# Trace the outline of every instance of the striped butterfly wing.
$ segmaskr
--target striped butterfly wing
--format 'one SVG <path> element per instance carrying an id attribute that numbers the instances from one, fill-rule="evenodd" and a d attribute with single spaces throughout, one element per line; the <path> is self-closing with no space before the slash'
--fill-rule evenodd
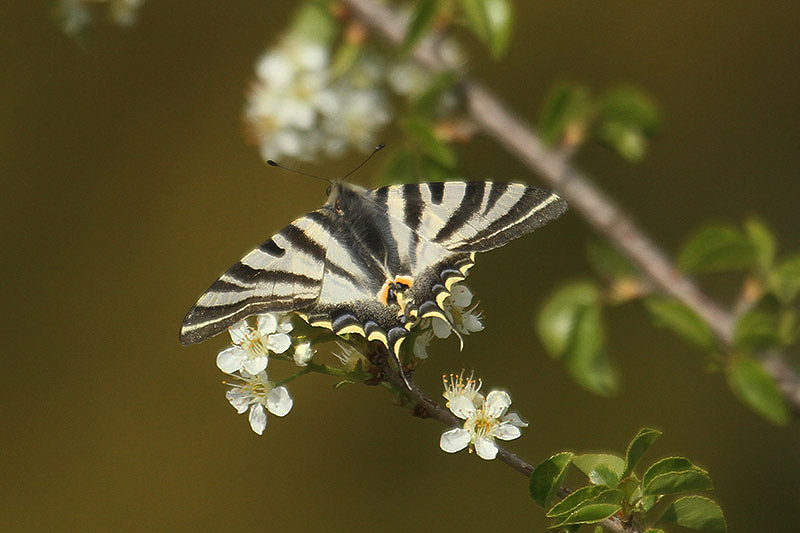
<path id="1" fill-rule="evenodd" d="M 263 244 L 249 253 L 220 277 L 200 298 L 184 318 L 180 334 L 180 343 L 187 345 L 203 341 L 223 331 L 240 320 L 256 313 L 293 311 L 313 304 L 319 297 L 324 270 L 324 259 L 331 236 L 327 229 L 328 214 L 322 208 L 296 220 Z"/>
<path id="2" fill-rule="evenodd" d="M 398 241 L 404 253 L 403 261 L 411 266 L 415 283 L 411 288 L 409 296 L 413 303 L 412 313 L 419 317 L 436 316 L 446 319 L 443 312 L 443 304 L 453 284 L 463 280 L 474 262 L 475 253 L 491 250 L 540 227 L 564 213 L 568 206 L 559 196 L 548 191 L 520 184 L 485 182 L 447 182 L 439 183 L 408 184 L 385 187 L 373 192 L 374 201 L 387 212 L 392 233 L 401 237 Z"/>

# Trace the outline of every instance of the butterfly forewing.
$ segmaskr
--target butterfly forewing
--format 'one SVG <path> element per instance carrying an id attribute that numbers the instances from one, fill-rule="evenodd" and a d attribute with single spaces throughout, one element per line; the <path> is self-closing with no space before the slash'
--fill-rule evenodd
<path id="1" fill-rule="evenodd" d="M 293 311 L 313 304 L 318 298 L 323 277 L 325 256 L 331 236 L 328 228 L 329 214 L 323 210 L 318 210 L 296 220 L 270 239 L 246 255 L 241 260 L 222 275 L 201 297 L 184 318 L 180 338 L 182 344 L 193 344 L 214 336 L 240 320 L 255 313 Z"/>

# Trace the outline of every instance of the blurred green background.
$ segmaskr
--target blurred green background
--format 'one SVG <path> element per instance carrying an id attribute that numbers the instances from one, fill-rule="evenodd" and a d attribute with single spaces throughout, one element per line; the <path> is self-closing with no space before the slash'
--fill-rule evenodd
<path id="1" fill-rule="evenodd" d="M 355 386 L 334 392 L 331 380 L 315 375 L 291 384 L 295 407 L 285 419 L 271 417 L 265 435 L 259 438 L 226 402 L 214 360 L 225 339 L 183 349 L 176 338 L 185 311 L 224 268 L 293 218 L 321 204 L 325 194 L 319 183 L 268 169 L 240 134 L 243 97 L 256 58 L 288 25 L 292 2 L 146 1 L 137 24 L 128 30 L 101 24 L 85 51 L 54 27 L 42 2 L 8 2 L 0 44 L 0 158 L 5 346 L 2 373 L 0 530 L 9 531 L 239 530 L 543 531 L 547 521 L 527 496 L 526 479 L 499 463 L 487 463 L 465 453 L 447 456 L 437 448 L 442 427 L 396 409 L 383 389 Z M 800 4 L 769 2 L 571 2 L 519 2 L 515 36 L 507 59 L 494 65 L 473 42 L 473 71 L 531 122 L 554 80 L 584 81 L 599 91 L 620 82 L 635 82 L 658 100 L 667 122 L 644 163 L 633 167 L 601 148 L 585 149 L 578 161 L 671 252 L 698 225 L 708 220 L 739 222 L 749 213 L 761 214 L 780 236 L 783 252 L 800 249 L 797 176 L 800 132 Z M 508 388 L 516 410 L 532 424 L 509 448 L 534 464 L 558 450 L 621 452 L 640 426 L 665 431 L 645 460 L 680 454 L 709 469 L 732 531 L 795 531 L 800 521 L 800 422 L 779 430 L 735 402 L 720 375 L 706 375 L 701 355 L 667 333 L 649 326 L 638 307 L 617 308 L 609 315 L 610 345 L 623 372 L 623 392 L 613 399 L 600 399 L 580 390 L 544 352 L 530 327 L 534 309 L 559 282 L 588 273 L 584 250 L 592 232 L 574 212 L 534 235 L 480 258 L 469 280 L 485 311 L 487 330 L 470 338 L 461 354 L 454 339 L 436 344 L 416 379 L 433 395 L 439 395 L 441 373 L 474 368 L 489 386 Z M 461 151 L 465 178 L 538 181 L 492 141 L 480 138 Z M 325 165 L 303 169 L 338 177 L 363 157 L 355 156 Z M 379 164 L 372 163 L 353 178 L 366 185 Z M 722 296 L 732 280 L 710 281 L 711 292 Z"/>

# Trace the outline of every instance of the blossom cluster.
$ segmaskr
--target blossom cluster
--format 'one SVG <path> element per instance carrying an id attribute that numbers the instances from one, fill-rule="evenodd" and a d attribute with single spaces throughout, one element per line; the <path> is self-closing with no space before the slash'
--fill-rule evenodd
<path id="1" fill-rule="evenodd" d="M 511 404 L 511 398 L 507 392 L 500 390 L 492 390 L 485 397 L 480 391 L 483 382 L 474 379 L 472 374 L 465 379 L 463 372 L 457 376 L 443 377 L 445 391 L 443 395 L 447 401 L 447 406 L 453 414 L 464 422 L 462 427 L 449 430 L 443 433 L 440 439 L 440 448 L 445 452 L 454 453 L 468 447 L 483 459 L 490 460 L 496 457 L 498 449 L 494 439 L 513 440 L 521 435 L 520 428 L 528 425 L 515 413 L 506 414 Z"/>
<path id="2" fill-rule="evenodd" d="M 263 434 L 267 421 L 266 411 L 283 418 L 292 408 L 293 401 L 286 387 L 270 382 L 266 372 L 270 354 L 284 354 L 292 345 L 291 333 L 293 329 L 290 315 L 279 315 L 272 313 L 257 315 L 255 327 L 251 327 L 246 320 L 241 320 L 228 329 L 233 344 L 219 353 L 217 359 L 217 367 L 235 379 L 225 396 L 240 415 L 249 410 L 249 421 L 254 433 Z M 294 346 L 294 359 L 298 366 L 306 366 L 314 353 L 308 341 L 301 341 Z"/>
<path id="3" fill-rule="evenodd" d="M 263 159 L 276 159 L 286 156 L 299 160 L 313 160 L 322 155 L 337 157 L 343 155 L 350 146 L 365 152 L 375 146 L 377 132 L 389 123 L 393 115 L 386 94 L 379 84 L 384 68 L 374 57 L 365 55 L 343 75 L 335 76 L 332 71 L 329 48 L 325 44 L 290 36 L 279 45 L 265 52 L 259 59 L 256 66 L 256 78 L 249 90 L 244 115 L 247 132 L 254 143 L 258 145 Z"/>

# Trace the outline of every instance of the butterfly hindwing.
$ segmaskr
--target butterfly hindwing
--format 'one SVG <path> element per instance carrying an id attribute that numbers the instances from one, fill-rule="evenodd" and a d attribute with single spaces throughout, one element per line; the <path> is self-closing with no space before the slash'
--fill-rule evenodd
<path id="1" fill-rule="evenodd" d="M 337 333 L 357 333 L 386 345 L 397 355 L 401 342 L 418 319 L 434 315 L 447 320 L 443 306 L 453 284 L 464 279 L 476 253 L 496 248 L 556 218 L 566 210 L 566 204 L 556 194 L 519 184 L 483 182 L 447 182 L 397 185 L 368 190 L 352 184 L 336 183 L 326 205 L 289 225 L 230 269 L 203 295 L 184 320 L 180 341 L 187 345 L 213 336 L 244 317 L 261 312 L 296 311 L 311 324 L 328 328 Z"/>

